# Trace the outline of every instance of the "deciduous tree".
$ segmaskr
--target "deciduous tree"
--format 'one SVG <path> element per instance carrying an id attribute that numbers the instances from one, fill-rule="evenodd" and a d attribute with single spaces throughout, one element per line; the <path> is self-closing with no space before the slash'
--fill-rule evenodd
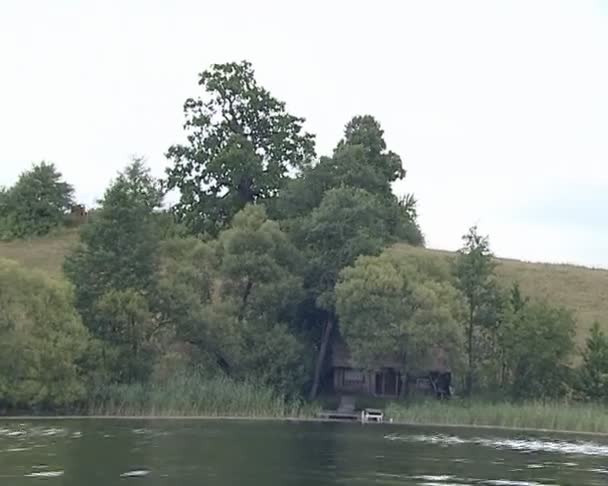
<path id="1" fill-rule="evenodd" d="M 481 336 L 488 327 L 497 324 L 497 310 L 495 306 L 497 292 L 494 273 L 495 265 L 488 238 L 478 233 L 477 227 L 473 226 L 463 237 L 464 245 L 458 252 L 454 270 L 457 286 L 464 295 L 467 305 L 467 315 L 464 322 L 466 337 L 466 351 L 468 363 L 466 376 L 465 391 L 467 395 L 471 395 L 474 385 L 479 357 Z"/>
<path id="2" fill-rule="evenodd" d="M 62 176 L 53 163 L 40 162 L 21 174 L 14 186 L 0 194 L 0 236 L 7 238 L 20 238 L 45 235 L 53 229 L 62 225 L 66 213 L 73 203 L 73 187 L 63 180 Z"/>
<path id="3" fill-rule="evenodd" d="M 87 332 L 73 306 L 73 296 L 69 286 L 37 272 L 27 270 L 11 262 L 0 260 L 0 407 L 23 408 L 35 407 L 50 408 L 72 405 L 83 398 L 85 387 L 79 363 L 87 346 Z"/>
<path id="4" fill-rule="evenodd" d="M 288 113 L 283 102 L 276 99 L 264 88 L 257 83 L 251 64 L 245 61 L 238 63 L 215 64 L 200 74 L 199 84 L 204 90 L 204 97 L 187 99 L 184 105 L 187 144 L 172 145 L 166 154 L 173 164 L 168 170 L 168 187 L 180 189 L 180 199 L 175 208 L 177 215 L 195 234 L 205 232 L 215 235 L 230 222 L 231 218 L 247 204 L 273 198 L 286 181 L 290 172 L 297 171 L 308 165 L 314 157 L 314 137 L 303 130 L 304 119 Z"/>
<path id="5" fill-rule="evenodd" d="M 336 287 L 337 307 L 341 330 L 355 361 L 363 368 L 373 370 L 389 356 L 400 361 L 404 375 L 410 369 L 423 369 L 434 364 L 440 353 L 452 367 L 458 368 L 462 346 L 462 331 L 459 323 L 465 308 L 461 294 L 451 285 L 446 271 L 442 271 L 437 261 L 432 269 L 424 263 L 407 261 L 388 251 L 377 257 L 360 257 L 354 265 L 343 270 L 340 281 Z"/>

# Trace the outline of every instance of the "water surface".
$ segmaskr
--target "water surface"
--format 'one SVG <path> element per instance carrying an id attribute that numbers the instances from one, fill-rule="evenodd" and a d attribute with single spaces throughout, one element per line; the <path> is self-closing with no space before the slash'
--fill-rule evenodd
<path id="1" fill-rule="evenodd" d="M 608 485 L 608 440 L 581 436 L 517 433 L 468 429 L 439 429 L 367 424 L 254 422 L 241 421 L 121 420 L 92 420 L 78 420 L 17 422 L 0 420 L 0 486 L 113 486 L 147 485 L 214 486 L 242 485 L 255 486 L 291 485 L 415 485 L 438 486 L 462 485 L 529 486 L 558 485 Z"/>

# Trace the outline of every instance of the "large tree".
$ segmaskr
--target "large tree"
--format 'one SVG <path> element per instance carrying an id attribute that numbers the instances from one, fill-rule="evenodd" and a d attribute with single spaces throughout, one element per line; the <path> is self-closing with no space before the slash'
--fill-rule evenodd
<path id="1" fill-rule="evenodd" d="M 371 115 L 356 116 L 347 123 L 343 137 L 337 145 L 331 157 L 321 157 L 318 163 L 304 169 L 298 177 L 292 179 L 276 201 L 271 204 L 271 212 L 281 219 L 299 218 L 309 214 L 314 208 L 318 207 L 327 191 L 344 187 L 362 189 L 384 201 L 386 214 L 390 214 L 391 230 L 393 234 L 403 241 L 417 245 L 423 243 L 423 238 L 417 223 L 416 200 L 411 194 L 399 200 L 392 192 L 392 183 L 405 177 L 405 172 L 399 155 L 387 149 L 383 131 L 377 120 Z"/>
<path id="2" fill-rule="evenodd" d="M 70 287 L 64 283 L 53 280 L 41 273 L 27 270 L 11 262 L 0 260 L 0 408 L 59 407 L 70 405 L 83 398 L 85 388 L 79 362 L 85 351 L 88 339 L 87 332 L 73 306 L 73 295 Z"/>
<path id="3" fill-rule="evenodd" d="M 473 226 L 463 237 L 464 245 L 458 252 L 454 268 L 457 286 L 465 296 L 467 307 L 467 315 L 464 321 L 466 340 L 467 367 L 465 387 L 465 394 L 470 395 L 473 391 L 480 354 L 484 335 L 488 328 L 496 324 L 498 317 L 498 309 L 496 309 L 497 293 L 494 258 L 490 248 L 488 237 L 479 234 L 477 227 Z"/>
<path id="4" fill-rule="evenodd" d="M 53 164 L 42 162 L 21 174 L 13 187 L 0 193 L 0 236 L 18 238 L 44 235 L 62 224 L 66 213 L 73 203 L 73 187 L 62 179 L 62 175 Z"/>
<path id="5" fill-rule="evenodd" d="M 326 193 L 319 207 L 313 210 L 308 218 L 302 220 L 295 235 L 304 247 L 308 263 L 306 271 L 306 287 L 320 312 L 320 335 L 318 356 L 310 395 L 314 398 L 317 394 L 328 348 L 337 319 L 335 312 L 335 287 L 340 271 L 347 266 L 353 264 L 359 255 L 375 255 L 380 253 L 391 237 L 384 204 L 382 200 L 362 189 L 344 187 L 331 190 Z"/>
<path id="6" fill-rule="evenodd" d="M 277 223 L 268 219 L 262 206 L 248 205 L 234 217 L 230 227 L 221 232 L 217 240 L 205 243 L 192 239 L 168 241 L 164 243 L 158 301 L 166 317 L 174 323 L 177 338 L 195 346 L 198 359 L 207 366 L 239 379 L 259 379 L 287 393 L 300 393 L 304 382 L 309 379 L 310 357 L 293 323 L 297 309 L 303 297 L 302 281 L 300 275 L 302 262 L 297 250 Z"/>
<path id="7" fill-rule="evenodd" d="M 228 224 L 233 216 L 247 204 L 274 197 L 292 172 L 307 166 L 315 156 L 313 136 L 303 130 L 304 119 L 288 113 L 283 102 L 276 99 L 256 81 L 251 64 L 245 61 L 238 63 L 215 64 L 200 74 L 199 84 L 205 92 L 202 98 L 190 98 L 184 103 L 185 127 L 188 143 L 172 145 L 166 154 L 173 164 L 168 170 L 168 189 L 177 188 L 180 192 L 180 199 L 175 208 L 177 215 L 195 233 L 207 232 L 213 235 Z"/>
<path id="8" fill-rule="evenodd" d="M 315 397 L 319 387 L 326 357 L 336 322 L 334 288 L 340 271 L 355 261 L 358 256 L 379 254 L 388 243 L 395 241 L 406 241 L 413 244 L 421 244 L 423 239 L 416 220 L 415 200 L 412 196 L 399 200 L 392 192 L 392 183 L 405 175 L 400 156 L 388 150 L 380 124 L 370 115 L 355 117 L 346 125 L 343 138 L 338 143 L 331 157 L 324 157 L 314 166 L 305 168 L 301 175 L 291 181 L 278 198 L 270 204 L 270 211 L 278 217 L 289 231 L 293 240 L 303 251 L 307 258 L 305 286 L 308 291 L 306 316 L 312 329 L 318 336 L 318 354 L 310 396 Z"/>
<path id="9" fill-rule="evenodd" d="M 461 294 L 450 284 L 448 271 L 438 262 L 407 261 L 399 255 L 387 251 L 378 257 L 360 257 L 354 265 L 343 270 L 336 288 L 337 304 L 337 313 L 340 319 L 340 329 L 355 361 L 363 368 L 372 370 L 389 355 L 401 363 L 403 374 L 412 369 L 423 369 L 428 366 L 433 366 L 440 355 L 448 359 L 450 366 L 458 367 L 462 341 L 462 333 L 459 324 L 464 308 Z"/>
<path id="10" fill-rule="evenodd" d="M 150 326 L 142 320 L 142 316 L 148 316 L 147 308 L 152 306 L 159 258 L 159 231 L 154 211 L 161 203 L 161 194 L 159 186 L 141 160 L 134 160 L 116 179 L 106 191 L 101 202 L 101 206 L 90 223 L 82 227 L 79 246 L 66 257 L 64 267 L 66 275 L 75 286 L 76 294 L 76 304 L 85 324 L 94 336 L 111 345 L 122 349 L 122 355 L 128 357 L 127 351 L 140 350 L 145 333 L 141 330 L 134 333 L 127 329 L 136 323 L 141 326 Z M 125 376 L 129 381 L 137 378 L 134 373 L 129 372 Z"/>

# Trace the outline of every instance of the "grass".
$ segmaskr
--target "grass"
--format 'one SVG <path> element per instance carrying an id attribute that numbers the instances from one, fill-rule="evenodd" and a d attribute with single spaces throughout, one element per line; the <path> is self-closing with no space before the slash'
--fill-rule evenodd
<path id="1" fill-rule="evenodd" d="M 85 409 L 86 414 L 100 416 L 170 416 L 175 417 L 186 416 L 270 418 L 296 418 L 313 417 L 317 415 L 318 410 L 315 406 L 296 399 L 288 399 L 268 386 L 245 382 L 239 382 L 226 378 L 205 379 L 194 375 L 181 375 L 161 384 L 114 385 L 101 390 L 98 398 L 91 401 Z"/>
<path id="2" fill-rule="evenodd" d="M 608 433 L 608 408 L 598 404 L 590 404 L 558 402 L 552 403 L 493 403 L 458 401 L 439 401 L 433 400 L 406 404 L 389 403 L 385 411 L 386 417 L 400 423 L 500 427 L 522 429 L 541 429 L 559 431 L 602 433 Z"/>
<path id="3" fill-rule="evenodd" d="M 23 240 L 4 241 L 0 241 L 0 257 L 17 261 L 26 267 L 43 271 L 56 278 L 63 278 L 63 273 L 62 268 L 64 259 L 69 250 L 78 242 L 78 229 L 69 229 L 67 230 L 60 230 L 46 237 Z"/>
<path id="4" fill-rule="evenodd" d="M 602 270 L 570 265 L 539 263 L 530 263 L 514 260 L 498 259 L 497 272 L 505 284 L 509 285 L 515 281 L 519 282 L 524 293 L 538 299 L 544 299 L 553 304 L 562 305 L 573 311 L 578 322 L 577 343 L 583 345 L 589 329 L 596 319 L 607 333 L 608 331 L 608 270 Z M 64 257 L 78 240 L 78 229 L 62 230 L 47 237 L 22 241 L 0 242 L 0 257 L 16 260 L 27 267 L 40 269 L 55 277 L 61 277 Z M 411 247 L 406 245 L 398 245 L 392 250 L 405 256 L 411 255 L 425 255 L 435 258 L 450 260 L 454 257 L 454 253 L 443 251 Z"/>

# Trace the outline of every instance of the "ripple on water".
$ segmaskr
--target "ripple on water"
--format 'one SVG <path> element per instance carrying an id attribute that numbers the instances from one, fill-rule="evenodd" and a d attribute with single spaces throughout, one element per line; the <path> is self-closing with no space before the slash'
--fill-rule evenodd
<path id="1" fill-rule="evenodd" d="M 36 478 L 53 478 L 63 476 L 64 472 L 63 470 L 59 470 L 57 471 L 44 471 L 32 472 L 28 474 L 25 475 L 25 477 Z"/>
<path id="2" fill-rule="evenodd" d="M 502 480 L 487 480 L 479 483 L 492 486 L 555 486 L 557 485 L 546 483 L 542 483 L 534 481 L 522 481 Z"/>
<path id="3" fill-rule="evenodd" d="M 140 469 L 136 470 L 132 470 L 121 474 L 120 477 L 125 478 L 129 478 L 144 477 L 150 474 L 150 471 L 145 469 Z"/>
<path id="4" fill-rule="evenodd" d="M 472 444 L 499 449 L 509 449 L 524 452 L 554 452 L 564 454 L 597 456 L 608 457 L 608 445 L 604 445 L 591 442 L 579 442 L 555 441 L 532 439 L 518 439 L 478 438 L 464 439 L 456 436 L 446 435 L 405 435 L 391 434 L 384 437 L 388 440 L 415 442 L 422 442 L 446 446 L 466 444 Z"/>
<path id="5" fill-rule="evenodd" d="M 0 428 L 0 437 L 16 438 L 39 437 L 66 436 L 68 432 L 66 428 L 42 427 L 29 427 L 25 424 L 20 424 L 15 428 Z"/>

